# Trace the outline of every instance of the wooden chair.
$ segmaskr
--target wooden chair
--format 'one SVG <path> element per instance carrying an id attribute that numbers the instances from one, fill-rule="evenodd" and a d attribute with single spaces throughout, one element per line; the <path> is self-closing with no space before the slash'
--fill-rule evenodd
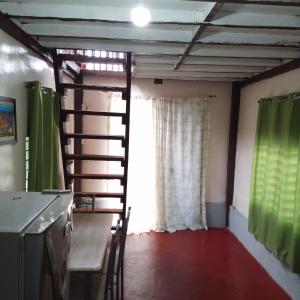
<path id="1" fill-rule="evenodd" d="M 122 225 L 121 232 L 120 243 L 116 255 L 117 259 L 114 271 L 114 285 L 116 289 L 116 298 L 117 300 L 124 299 L 124 257 L 126 241 L 128 227 L 129 219 L 130 219 L 131 207 L 129 207 L 128 210 L 127 215 Z M 108 254 L 110 251 L 108 247 L 106 258 L 104 264 L 104 266 L 108 266 Z M 105 275 L 107 268 L 107 267 L 102 268 Z M 115 230 L 114 226 L 111 230 Z M 120 222 L 117 223 L 120 224 Z"/>
<path id="2" fill-rule="evenodd" d="M 128 210 L 127 215 L 122 225 L 121 242 L 120 244 L 118 256 L 117 265 L 115 272 L 116 282 L 116 293 L 117 299 L 120 299 L 120 295 L 121 296 L 121 300 L 124 300 L 124 259 L 125 249 L 127 234 L 128 227 L 130 216 L 131 211 L 131 207 L 129 207 Z"/>
<path id="3" fill-rule="evenodd" d="M 122 231 L 119 225 L 117 225 L 116 229 L 112 235 L 109 254 L 108 261 L 108 262 L 105 279 L 104 296 L 103 300 L 108 300 L 108 297 L 110 293 L 110 298 L 111 300 L 115 299 L 114 297 L 114 274 L 116 258 L 117 248 L 121 237 Z M 98 299 L 100 298 L 96 299 L 99 300 L 102 298 Z M 118 299 L 118 295 L 117 297 L 116 299 Z"/>

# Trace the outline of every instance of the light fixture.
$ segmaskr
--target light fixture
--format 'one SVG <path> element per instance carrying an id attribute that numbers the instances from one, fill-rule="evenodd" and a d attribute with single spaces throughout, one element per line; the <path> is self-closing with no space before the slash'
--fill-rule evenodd
<path id="1" fill-rule="evenodd" d="M 151 15 L 150 10 L 140 3 L 137 7 L 133 8 L 131 12 L 131 19 L 134 24 L 139 27 L 143 27 L 147 25 L 150 21 L 151 19 Z"/>

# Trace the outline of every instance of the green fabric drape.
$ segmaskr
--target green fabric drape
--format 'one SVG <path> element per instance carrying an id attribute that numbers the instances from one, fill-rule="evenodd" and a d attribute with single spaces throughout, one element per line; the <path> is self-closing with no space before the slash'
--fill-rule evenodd
<path id="1" fill-rule="evenodd" d="M 35 81 L 26 84 L 27 88 L 28 106 L 28 125 L 29 147 L 29 163 L 28 186 L 28 191 L 41 191 L 44 189 L 56 189 L 59 187 L 58 170 L 58 157 L 59 119 L 59 101 L 56 92 L 49 88 L 43 88 L 39 82 Z"/>
<path id="2" fill-rule="evenodd" d="M 300 93 L 295 93 L 284 97 L 275 97 L 271 99 L 262 99 L 259 106 L 252 176 L 251 187 L 249 219 L 249 231 L 271 251 L 279 260 L 288 265 L 292 272 L 300 273 Z"/>

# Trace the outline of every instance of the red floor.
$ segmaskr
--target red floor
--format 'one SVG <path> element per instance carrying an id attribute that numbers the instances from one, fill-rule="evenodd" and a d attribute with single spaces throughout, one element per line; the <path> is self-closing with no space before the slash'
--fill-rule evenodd
<path id="1" fill-rule="evenodd" d="M 154 233 L 128 236 L 125 261 L 125 300 L 227 300 L 242 300 L 246 299 L 253 300 L 283 300 L 290 299 L 285 293 L 269 276 L 264 270 L 228 230 L 211 230 L 207 231 L 182 231 L 171 234 L 167 233 Z"/>

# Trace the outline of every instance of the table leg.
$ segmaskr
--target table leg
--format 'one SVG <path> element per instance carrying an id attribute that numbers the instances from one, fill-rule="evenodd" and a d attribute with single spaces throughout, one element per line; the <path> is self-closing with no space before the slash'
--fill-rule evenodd
<path id="1" fill-rule="evenodd" d="M 85 278 L 84 295 L 84 299 L 87 300 L 91 300 L 92 298 L 92 272 L 85 272 Z"/>

